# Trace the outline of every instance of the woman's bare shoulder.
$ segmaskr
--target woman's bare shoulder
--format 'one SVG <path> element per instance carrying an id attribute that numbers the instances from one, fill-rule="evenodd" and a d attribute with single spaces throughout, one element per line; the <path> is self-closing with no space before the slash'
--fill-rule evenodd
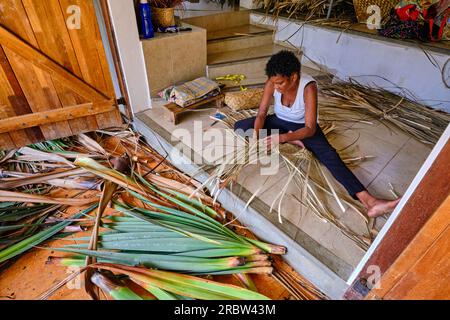
<path id="1" fill-rule="evenodd" d="M 317 84 L 316 80 L 312 79 L 305 85 L 304 90 L 304 94 L 316 94 L 318 90 L 317 85 Z"/>
<path id="2" fill-rule="evenodd" d="M 266 80 L 264 88 L 264 91 L 269 93 L 273 94 L 275 90 L 273 83 L 269 80 Z"/>

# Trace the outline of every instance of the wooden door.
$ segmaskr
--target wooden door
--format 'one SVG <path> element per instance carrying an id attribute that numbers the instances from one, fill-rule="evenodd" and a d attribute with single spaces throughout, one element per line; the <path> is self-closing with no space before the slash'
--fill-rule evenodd
<path id="1" fill-rule="evenodd" d="M 413 240 L 394 263 L 382 277 L 378 288 L 371 291 L 366 299 L 443 299 L 447 300 L 450 299 L 450 197 L 449 195 L 440 207 L 439 207 Z"/>
<path id="2" fill-rule="evenodd" d="M 93 0 L 0 0 L 0 149 L 11 149 L 38 142 L 121 125 L 122 119 L 116 103 L 115 94 L 95 11 Z"/>

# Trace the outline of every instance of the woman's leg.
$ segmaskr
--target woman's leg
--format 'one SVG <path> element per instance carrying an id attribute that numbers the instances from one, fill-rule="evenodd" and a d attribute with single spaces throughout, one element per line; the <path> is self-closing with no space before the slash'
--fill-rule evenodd
<path id="1" fill-rule="evenodd" d="M 357 199 L 356 194 L 365 190 L 365 188 L 355 175 L 349 170 L 336 151 L 329 143 L 321 129 L 317 126 L 315 136 L 307 138 L 302 141 L 306 148 L 312 152 L 315 156 L 332 174 L 344 187 L 353 198 Z"/>
<path id="2" fill-rule="evenodd" d="M 237 131 L 246 136 L 252 137 L 252 133 L 250 130 L 254 129 L 254 124 L 256 117 L 251 117 L 249 118 L 237 121 L 234 126 L 234 130 Z M 271 135 L 273 130 L 280 130 L 280 125 L 278 120 L 275 115 L 268 115 L 266 118 L 263 129 L 267 130 L 267 136 Z M 261 135 L 265 137 L 265 134 Z"/>
<path id="3" fill-rule="evenodd" d="M 302 141 L 306 148 L 310 150 L 318 159 L 321 163 L 325 165 L 332 174 L 345 188 L 350 195 L 354 198 L 360 200 L 363 205 L 368 209 L 368 217 L 376 217 L 384 214 L 391 210 L 393 210 L 400 200 L 400 199 L 392 201 L 381 199 L 377 199 L 370 194 L 358 179 L 344 163 L 334 148 L 329 143 L 322 131 L 319 127 L 317 127 L 316 134 L 312 137 L 305 139 Z"/>
<path id="4" fill-rule="evenodd" d="M 251 117 L 249 118 L 237 121 L 234 125 L 234 130 L 236 131 L 241 130 L 248 135 L 247 131 L 254 128 L 254 124 L 256 117 Z"/>

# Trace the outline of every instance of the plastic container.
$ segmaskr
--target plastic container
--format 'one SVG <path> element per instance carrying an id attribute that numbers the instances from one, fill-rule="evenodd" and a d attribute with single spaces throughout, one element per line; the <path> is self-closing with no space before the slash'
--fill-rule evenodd
<path id="1" fill-rule="evenodd" d="M 141 27 L 142 37 L 145 39 L 153 38 L 154 36 L 154 31 L 151 19 L 151 11 L 150 6 L 147 0 L 140 0 L 139 10 L 141 23 Z"/>

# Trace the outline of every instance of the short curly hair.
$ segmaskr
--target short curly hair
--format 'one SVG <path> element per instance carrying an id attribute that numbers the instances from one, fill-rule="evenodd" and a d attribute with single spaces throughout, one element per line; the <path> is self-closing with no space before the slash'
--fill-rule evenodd
<path id="1" fill-rule="evenodd" d="M 301 64 L 299 60 L 296 56 L 292 51 L 282 50 L 277 53 L 273 55 L 268 62 L 265 69 L 266 75 L 270 78 L 279 75 L 289 77 L 296 72 L 300 73 L 301 68 Z"/>

